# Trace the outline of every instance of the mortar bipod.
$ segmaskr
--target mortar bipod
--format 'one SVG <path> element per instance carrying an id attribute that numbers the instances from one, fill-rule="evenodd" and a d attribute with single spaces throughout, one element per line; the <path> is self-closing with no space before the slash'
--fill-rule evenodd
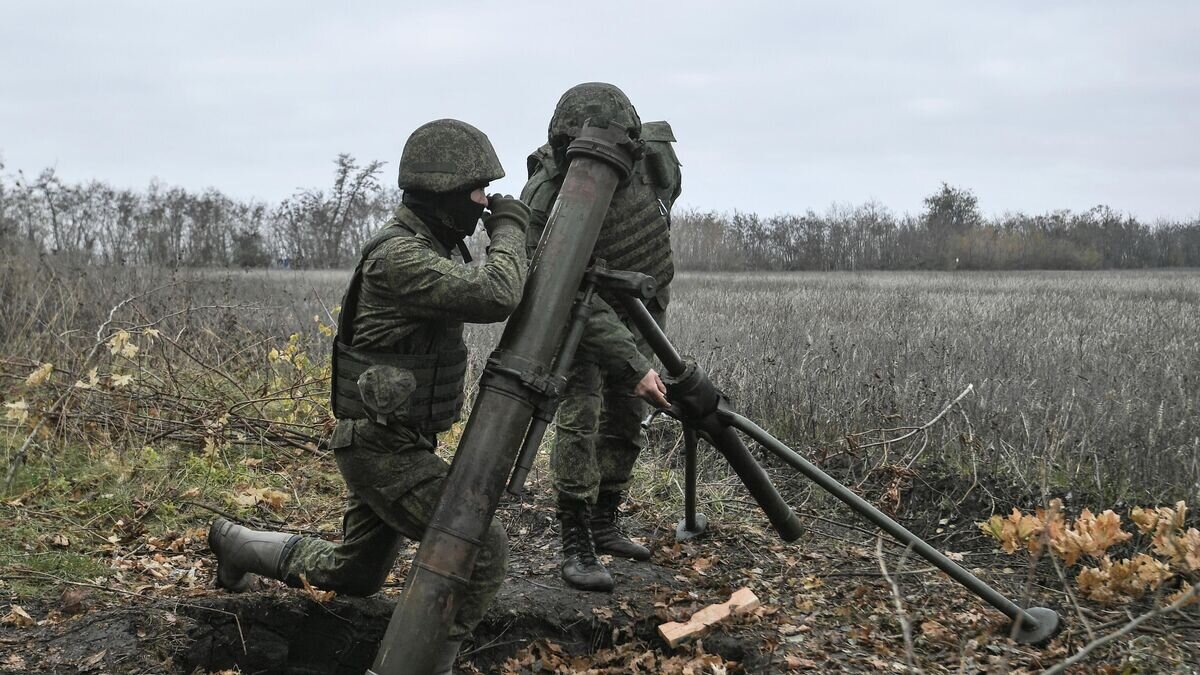
<path id="1" fill-rule="evenodd" d="M 799 524 L 735 432 L 741 431 L 861 515 L 1005 615 L 1013 622 L 1012 635 L 1017 642 L 1032 644 L 1044 643 L 1057 632 L 1061 620 L 1054 610 L 1042 607 L 1022 608 L 828 475 L 746 417 L 734 411 L 728 401 L 712 384 L 705 373 L 693 363 L 684 361 L 639 298 L 623 295 L 620 300 L 632 322 L 652 347 L 667 372 L 664 377 L 672 407 L 664 413 L 679 420 L 684 427 L 686 459 L 685 517 L 676 531 L 688 539 L 703 532 L 706 522 L 695 510 L 695 439 L 698 432 L 729 461 L 786 542 L 799 537 Z"/>

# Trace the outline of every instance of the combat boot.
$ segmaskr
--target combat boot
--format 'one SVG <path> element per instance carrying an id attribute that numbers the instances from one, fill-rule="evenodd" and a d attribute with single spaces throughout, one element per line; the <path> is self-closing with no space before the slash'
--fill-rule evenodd
<path id="1" fill-rule="evenodd" d="M 632 541 L 624 535 L 619 526 L 619 506 L 623 499 L 622 493 L 618 491 L 612 492 L 600 492 L 590 522 L 593 540 L 597 551 L 640 561 L 650 560 L 651 555 L 649 549 Z"/>
<path id="2" fill-rule="evenodd" d="M 461 646 L 462 640 L 446 640 L 437 655 L 434 666 L 433 675 L 453 675 L 454 671 L 454 664 Z"/>
<path id="3" fill-rule="evenodd" d="M 293 534 L 251 530 L 220 517 L 211 525 L 208 535 L 208 545 L 218 558 L 217 583 L 221 587 L 234 592 L 243 592 L 250 583 L 249 573 L 254 573 L 276 579 L 282 579 L 280 567 L 287 555 L 301 536 Z"/>
<path id="4" fill-rule="evenodd" d="M 584 501 L 571 498 L 560 494 L 557 515 L 560 524 L 563 560 L 561 564 L 561 576 L 570 586 L 583 590 L 611 592 L 614 586 L 613 578 L 596 556 L 589 527 L 589 505 Z"/>

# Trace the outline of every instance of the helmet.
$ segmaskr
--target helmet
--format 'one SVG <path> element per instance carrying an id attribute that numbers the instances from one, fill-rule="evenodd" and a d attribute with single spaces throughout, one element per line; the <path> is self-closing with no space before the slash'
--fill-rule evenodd
<path id="1" fill-rule="evenodd" d="M 421 126 L 412 133 L 405 144 L 399 166 L 398 186 L 402 189 L 443 193 L 476 188 L 503 177 L 505 173 L 492 145 L 486 135 L 470 124 L 452 119 L 439 119 Z"/>
<path id="2" fill-rule="evenodd" d="M 549 124 L 548 137 L 551 145 L 562 145 L 564 140 L 576 138 L 584 122 L 589 119 L 604 124 L 614 122 L 626 128 L 633 137 L 639 137 L 641 130 L 641 122 L 636 110 L 626 95 L 617 87 L 608 83 L 592 82 L 578 85 L 565 92 L 558 102 Z"/>

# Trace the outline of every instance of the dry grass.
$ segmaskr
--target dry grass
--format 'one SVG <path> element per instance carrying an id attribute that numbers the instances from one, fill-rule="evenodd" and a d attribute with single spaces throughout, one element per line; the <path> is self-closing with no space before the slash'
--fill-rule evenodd
<path id="1" fill-rule="evenodd" d="M 873 468 L 896 466 L 944 467 L 964 475 L 999 474 L 1035 494 L 1042 488 L 1087 495 L 1092 506 L 1196 499 L 1200 476 L 1200 423 L 1196 414 L 1200 388 L 1200 275 L 1190 271 L 1075 273 L 883 273 L 685 274 L 675 282 L 668 329 L 680 350 L 697 358 L 740 408 L 797 449 L 826 461 L 850 480 L 860 480 Z M 113 329 L 176 313 L 163 326 L 199 353 L 212 355 L 228 368 L 260 368 L 267 348 L 299 332 L 319 360 L 328 347 L 314 320 L 339 303 L 347 272 L 210 271 L 168 272 L 155 270 L 82 268 L 78 273 L 20 261 L 0 277 L 0 349 L 12 380 L 25 374 L 13 363 L 52 361 L 63 367 L 84 350 L 111 307 L 130 296 L 137 299 L 116 313 Z M 975 389 L 938 425 L 906 442 L 857 452 L 846 436 L 870 430 L 919 424 L 933 417 L 970 383 Z M 476 373 L 499 335 L 499 326 L 481 326 L 468 331 Z"/>
<path id="2" fill-rule="evenodd" d="M 958 551 L 984 547 L 971 562 L 983 566 L 991 548 L 968 523 L 1011 505 L 1032 506 L 1047 490 L 1096 509 L 1197 499 L 1199 475 L 1200 274 L 1150 271 L 1093 273 L 899 273 L 683 274 L 674 285 L 668 328 L 679 349 L 700 361 L 741 410 L 865 495 L 887 506 L 904 494 L 904 514 L 931 526 L 948 511 L 960 519 Z M 348 272 L 177 271 L 131 268 L 56 268 L 35 260 L 10 260 L 0 268 L 0 403 L 27 402 L 28 420 L 0 419 L 0 446 L 9 465 L 38 417 L 46 419 L 0 508 L 0 575 L 9 578 L 0 595 L 15 599 L 60 591 L 45 579 L 95 580 L 136 588 L 152 572 L 135 552 L 146 542 L 189 541 L 177 570 L 205 570 L 202 534 L 213 507 L 258 524 L 337 536 L 344 490 L 330 456 L 309 443 L 324 430 L 328 337 L 319 331 L 340 299 Z M 633 504 L 639 532 L 670 526 L 681 510 L 681 455 L 675 426 L 663 420 L 636 470 Z M 714 452 L 703 448 L 701 507 L 721 529 L 768 539 L 765 520 Z M 852 530 L 853 517 L 829 508 L 805 481 L 771 461 L 773 475 L 788 501 L 828 536 L 860 540 L 870 529 Z M 502 327 L 471 326 L 473 381 Z M 932 426 L 902 442 L 875 444 L 935 418 L 970 384 L 974 389 Z M 122 329 L 141 347 L 132 358 L 112 353 L 105 341 Z M 539 534 L 513 538 L 514 555 L 542 559 Z M 544 452 L 531 482 L 538 499 L 549 500 Z M 960 503 L 977 484 L 991 491 L 992 505 Z M 26 380 L 45 361 L 56 365 L 47 382 L 32 387 Z M 258 489 L 286 497 L 281 504 L 243 499 Z M 949 507 L 924 486 L 931 482 L 956 493 Z M 72 385 L 97 367 L 99 385 L 85 390 Z M 185 576 L 169 581 L 191 593 L 198 577 Z M 136 376 L 128 386 L 111 384 L 117 371 Z M 45 414 L 65 392 L 62 414 Z M 519 528 L 532 524 L 503 511 Z M 448 454 L 457 434 L 441 439 Z M 273 348 L 293 355 L 272 361 Z M 162 336 L 145 334 L 150 323 Z"/>
<path id="3" fill-rule="evenodd" d="M 675 292 L 669 327 L 682 351 L 696 355 L 742 408 L 800 448 L 819 455 L 845 449 L 845 435 L 875 428 L 918 424 L 933 417 L 970 383 L 975 389 L 944 422 L 904 447 L 884 448 L 911 458 L 928 441 L 921 460 L 963 469 L 1006 473 L 1026 486 L 1087 493 L 1096 505 L 1195 498 L 1200 482 L 1200 421 L 1195 417 L 1200 396 L 1200 275 L 1188 271 L 1077 273 L 895 273 L 684 276 Z M 886 460 L 907 464 L 905 456 Z"/>

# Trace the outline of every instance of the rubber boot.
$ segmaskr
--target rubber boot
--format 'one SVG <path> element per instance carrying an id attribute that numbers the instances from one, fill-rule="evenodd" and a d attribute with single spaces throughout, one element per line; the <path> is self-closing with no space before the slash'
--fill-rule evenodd
<path id="1" fill-rule="evenodd" d="M 208 545 L 218 558 L 217 585 L 233 592 L 243 592 L 249 585 L 251 572 L 276 579 L 281 579 L 281 565 L 296 542 L 300 539 L 300 535 L 252 530 L 221 518 L 211 525 L 208 535 Z"/>
<path id="2" fill-rule="evenodd" d="M 589 526 L 589 505 L 584 501 L 571 498 L 559 494 L 557 515 L 560 525 L 563 560 L 561 564 L 561 576 L 570 586 L 583 590 L 609 592 L 613 591 L 614 583 L 608 571 L 596 557 Z"/>
<path id="3" fill-rule="evenodd" d="M 462 640 L 448 640 L 443 643 L 443 647 L 438 653 L 434 666 L 433 675 L 453 675 L 454 671 L 454 664 L 461 646 Z"/>
<path id="4" fill-rule="evenodd" d="M 649 549 L 632 541 L 624 535 L 619 526 L 619 505 L 624 500 L 621 492 L 600 492 L 590 522 L 595 549 L 600 552 L 640 561 L 650 560 L 651 554 Z"/>

